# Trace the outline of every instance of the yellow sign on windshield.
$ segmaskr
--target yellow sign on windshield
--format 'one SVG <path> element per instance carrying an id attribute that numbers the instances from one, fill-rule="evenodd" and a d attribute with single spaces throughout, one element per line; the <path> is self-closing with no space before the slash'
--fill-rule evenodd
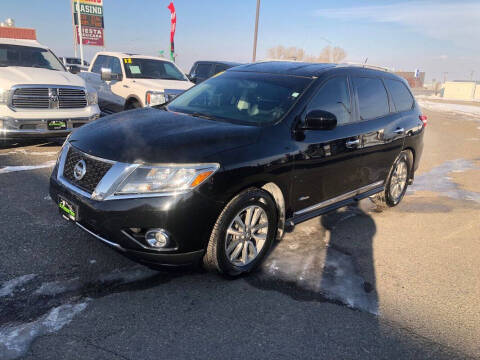
<path id="1" fill-rule="evenodd" d="M 131 64 L 132 63 L 132 59 L 130 58 L 125 58 L 123 59 L 125 64 Z"/>

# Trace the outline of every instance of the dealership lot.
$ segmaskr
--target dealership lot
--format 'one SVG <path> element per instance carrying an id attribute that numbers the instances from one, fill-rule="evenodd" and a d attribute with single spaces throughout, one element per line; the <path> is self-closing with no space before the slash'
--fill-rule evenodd
<path id="1" fill-rule="evenodd" d="M 0 150 L 0 195 L 2 240 L 0 248 L 0 358 L 13 359 L 24 355 L 26 359 L 67 358 L 85 359 L 232 358 L 385 358 L 390 357 L 446 359 L 480 357 L 480 286 L 478 272 L 480 265 L 480 117 L 473 112 L 460 112 L 456 107 L 424 101 L 429 121 L 425 137 L 425 149 L 415 183 L 401 204 L 392 210 L 377 209 L 367 198 L 356 207 L 349 207 L 299 225 L 278 244 L 259 272 L 234 281 L 193 269 L 157 272 L 131 262 L 61 218 L 55 205 L 48 195 L 48 179 L 59 149 L 58 143 L 24 143 Z"/>

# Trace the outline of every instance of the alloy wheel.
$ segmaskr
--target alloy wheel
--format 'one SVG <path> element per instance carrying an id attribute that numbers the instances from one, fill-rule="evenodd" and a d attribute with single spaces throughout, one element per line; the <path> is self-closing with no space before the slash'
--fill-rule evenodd
<path id="1" fill-rule="evenodd" d="M 230 224 L 226 232 L 225 247 L 225 252 L 229 261 L 236 266 L 244 266 L 252 262 L 261 252 L 266 242 L 269 228 L 269 224 L 267 215 L 265 211 L 262 207 L 255 205 L 251 205 L 239 211 Z"/>
<path id="2" fill-rule="evenodd" d="M 402 195 L 406 187 L 407 183 L 408 170 L 406 161 L 403 159 L 398 162 L 391 177 L 389 191 L 391 197 L 394 202 L 398 202 Z"/>

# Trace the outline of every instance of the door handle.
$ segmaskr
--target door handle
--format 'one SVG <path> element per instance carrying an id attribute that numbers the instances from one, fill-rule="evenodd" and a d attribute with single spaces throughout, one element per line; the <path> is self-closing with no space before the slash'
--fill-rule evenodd
<path id="1" fill-rule="evenodd" d="M 358 139 L 354 139 L 356 140 L 350 140 L 346 142 L 346 147 L 349 148 L 355 148 L 360 144 L 360 140 Z"/>
<path id="2" fill-rule="evenodd" d="M 394 133 L 398 135 L 401 135 L 405 133 L 405 129 L 403 128 L 396 128 L 398 129 L 394 130 Z"/>

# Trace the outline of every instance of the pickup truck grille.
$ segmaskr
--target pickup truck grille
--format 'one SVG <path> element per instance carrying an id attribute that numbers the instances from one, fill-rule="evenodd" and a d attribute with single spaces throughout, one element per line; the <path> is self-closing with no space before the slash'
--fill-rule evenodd
<path id="1" fill-rule="evenodd" d="M 86 95 L 84 89 L 80 88 L 43 87 L 20 87 L 15 89 L 12 96 L 11 105 L 13 108 L 24 109 L 64 109 L 83 108 L 87 106 Z"/>
<path id="2" fill-rule="evenodd" d="M 63 171 L 63 176 L 71 183 L 85 191 L 92 193 L 98 184 L 112 166 L 111 163 L 99 160 L 91 157 L 76 149 L 72 146 L 69 147 Z M 76 179 L 74 175 L 74 166 L 81 160 L 85 161 L 86 174 L 79 180 Z"/>

